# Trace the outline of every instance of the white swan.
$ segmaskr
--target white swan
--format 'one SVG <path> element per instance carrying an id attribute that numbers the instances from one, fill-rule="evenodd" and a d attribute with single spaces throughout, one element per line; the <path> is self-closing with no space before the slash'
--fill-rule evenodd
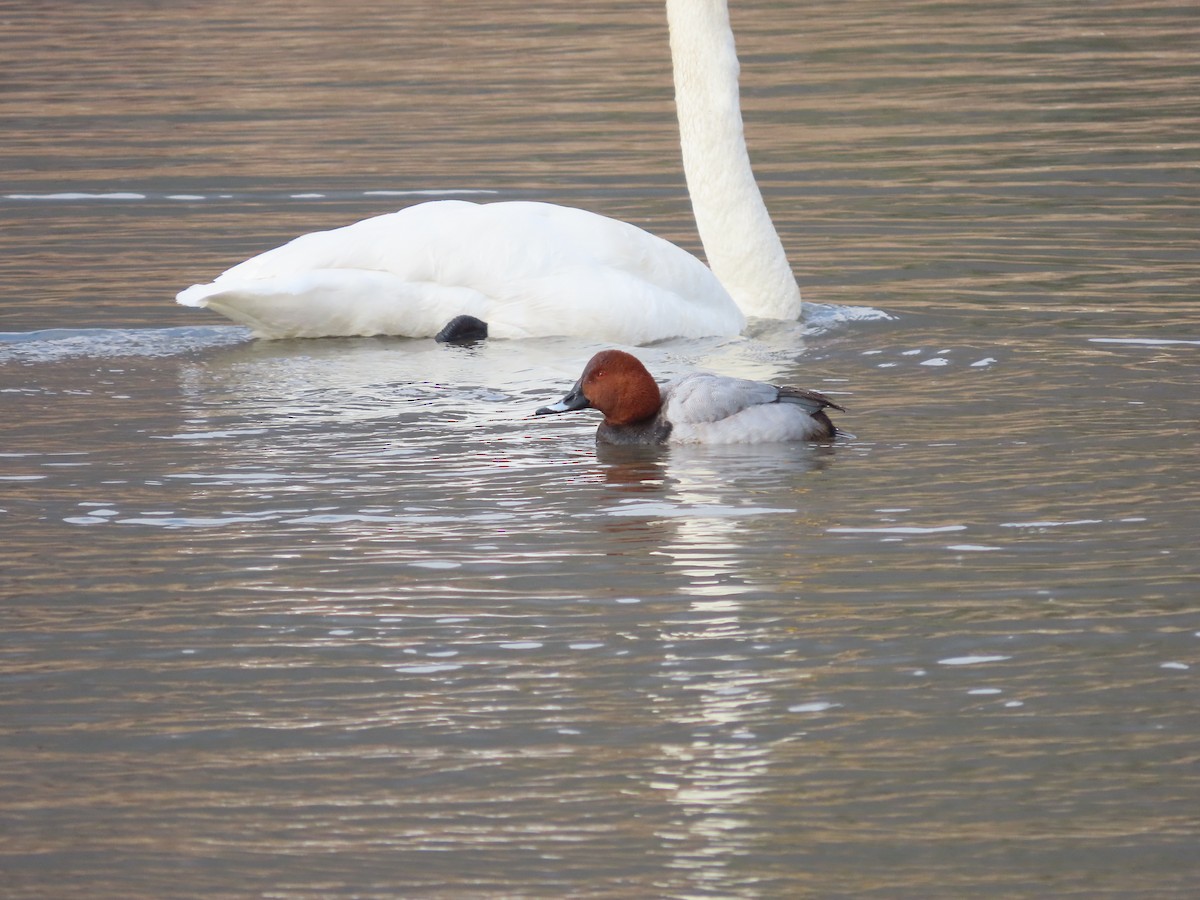
<path id="1" fill-rule="evenodd" d="M 800 293 L 752 172 L 744 138 L 738 91 L 738 65 L 726 0 L 666 0 L 683 162 L 696 223 L 711 269 L 686 251 L 630 224 L 574 208 L 534 202 L 472 203 L 458 200 L 427 202 L 330 231 L 310 233 L 230 268 L 209 284 L 195 285 L 177 294 L 178 304 L 212 309 L 268 338 L 368 335 L 432 336 L 461 313 L 487 321 L 492 337 L 508 338 L 572 334 L 629 345 L 669 338 L 739 334 L 747 316 L 795 320 L 801 312 Z"/>

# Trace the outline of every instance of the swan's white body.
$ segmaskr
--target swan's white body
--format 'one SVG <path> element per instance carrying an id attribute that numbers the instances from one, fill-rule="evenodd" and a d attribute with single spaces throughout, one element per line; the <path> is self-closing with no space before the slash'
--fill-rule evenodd
<path id="1" fill-rule="evenodd" d="M 530 202 L 479 204 L 452 200 L 424 203 L 327 232 L 310 233 L 235 266 L 208 285 L 197 285 L 178 294 L 179 303 L 211 308 L 269 338 L 386 334 L 431 338 L 457 314 L 472 315 L 489 323 L 489 337 L 504 338 L 575 334 L 636 345 L 668 337 L 739 333 L 744 317 L 709 270 L 696 257 L 632 225 L 573 208 Z"/>
<path id="2" fill-rule="evenodd" d="M 229 269 L 211 283 L 193 286 L 176 295 L 182 305 L 210 308 L 268 338 L 390 334 L 431 338 L 456 315 L 469 314 L 487 322 L 490 336 L 504 338 L 571 334 L 632 345 L 668 338 L 739 334 L 748 315 L 797 319 L 801 297 L 751 170 L 743 133 L 738 94 L 738 64 L 725 0 L 667 0 L 683 162 L 697 224 L 711 269 L 686 251 L 630 224 L 569 207 L 529 202 L 470 203 L 463 201 L 428 202 L 330 231 L 307 234 Z"/>

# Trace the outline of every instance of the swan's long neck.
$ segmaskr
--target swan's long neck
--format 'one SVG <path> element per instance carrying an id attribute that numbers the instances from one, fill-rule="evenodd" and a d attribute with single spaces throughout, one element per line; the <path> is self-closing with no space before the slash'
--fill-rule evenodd
<path id="1" fill-rule="evenodd" d="M 666 0 L 683 163 L 697 226 L 711 269 L 747 315 L 771 318 L 796 319 L 801 312 L 800 292 L 753 174 L 745 142 L 738 87 L 739 68 L 726 0 Z"/>

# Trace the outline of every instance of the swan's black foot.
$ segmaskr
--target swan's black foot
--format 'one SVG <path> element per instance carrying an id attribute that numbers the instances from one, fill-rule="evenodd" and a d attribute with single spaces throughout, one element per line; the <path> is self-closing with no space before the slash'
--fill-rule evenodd
<path id="1" fill-rule="evenodd" d="M 452 319 L 435 337 L 435 341 L 441 343 L 468 343 L 483 340 L 488 337 L 488 327 L 487 323 L 473 316 L 467 315 L 459 315 Z"/>

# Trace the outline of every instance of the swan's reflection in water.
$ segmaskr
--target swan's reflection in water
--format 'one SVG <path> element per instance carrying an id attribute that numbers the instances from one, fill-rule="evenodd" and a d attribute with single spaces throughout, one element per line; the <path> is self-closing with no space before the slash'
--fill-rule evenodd
<path id="1" fill-rule="evenodd" d="M 200 363 L 181 363 L 181 383 L 199 405 L 208 408 L 215 390 L 225 411 L 239 410 L 260 414 L 269 410 L 268 401 L 312 402 L 311 412 L 338 413 L 336 399 L 370 401 L 379 387 L 436 385 L 468 402 L 480 387 L 517 394 L 528 390 L 535 399 L 555 397 L 574 381 L 592 354 L 611 345 L 570 337 L 554 337 L 535 340 L 489 341 L 460 346 L 421 340 L 380 337 L 309 340 L 250 341 L 210 352 Z M 698 368 L 738 377 L 776 380 L 791 373 L 804 352 L 804 323 L 783 323 L 761 337 L 710 338 L 666 341 L 653 346 L 630 348 L 663 380 Z"/>

